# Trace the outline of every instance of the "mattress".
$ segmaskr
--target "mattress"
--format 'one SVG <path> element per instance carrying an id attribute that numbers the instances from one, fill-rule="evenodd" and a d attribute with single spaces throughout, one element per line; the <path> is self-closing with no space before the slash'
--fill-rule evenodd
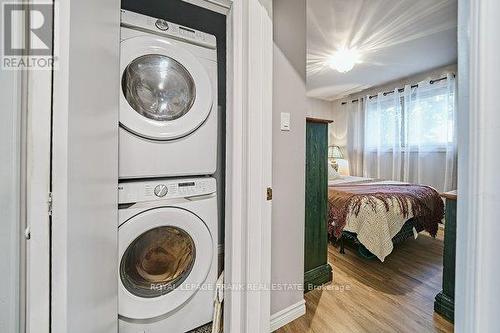
<path id="1" fill-rule="evenodd" d="M 370 184 L 404 184 L 404 182 L 388 180 L 375 180 L 374 178 L 370 178 L 354 176 L 341 176 L 341 177 L 333 180 L 329 180 L 328 183 L 329 186 L 333 186 L 341 184 L 356 183 L 360 182 L 359 183 L 367 181 L 371 181 Z"/>
<path id="2" fill-rule="evenodd" d="M 371 180 L 371 178 L 367 178 L 354 176 L 340 176 L 342 177 L 333 180 L 329 180 L 328 184 L 330 185 L 328 186 L 332 186 L 340 184 L 345 184 L 345 183 L 361 181 L 367 180 Z"/>

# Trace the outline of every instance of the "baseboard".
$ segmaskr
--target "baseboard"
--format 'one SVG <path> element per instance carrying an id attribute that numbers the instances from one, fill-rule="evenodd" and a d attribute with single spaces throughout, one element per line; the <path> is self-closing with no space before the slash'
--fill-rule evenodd
<path id="1" fill-rule="evenodd" d="M 453 323 L 454 321 L 454 299 L 448 296 L 441 291 L 441 292 L 436 295 L 434 305 L 434 311 L 440 314 L 451 322 Z"/>
<path id="2" fill-rule="evenodd" d="M 306 310 L 305 305 L 305 299 L 298 302 L 272 315 L 271 314 L 271 318 L 270 331 L 273 332 L 279 328 L 289 323 L 305 314 Z"/>
<path id="3" fill-rule="evenodd" d="M 308 271 L 304 275 L 304 288 L 305 292 L 307 292 L 332 281 L 333 276 L 332 269 L 329 263 L 324 264 Z"/>

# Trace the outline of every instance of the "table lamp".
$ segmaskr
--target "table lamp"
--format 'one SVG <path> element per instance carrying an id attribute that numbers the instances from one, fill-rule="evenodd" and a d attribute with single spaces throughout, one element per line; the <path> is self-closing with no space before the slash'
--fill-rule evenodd
<path id="1" fill-rule="evenodd" d="M 337 171 L 338 171 L 338 164 L 336 160 L 337 159 L 343 159 L 343 155 L 341 151 L 339 146 L 333 145 L 328 147 L 328 157 L 331 162 L 333 168 Z"/>

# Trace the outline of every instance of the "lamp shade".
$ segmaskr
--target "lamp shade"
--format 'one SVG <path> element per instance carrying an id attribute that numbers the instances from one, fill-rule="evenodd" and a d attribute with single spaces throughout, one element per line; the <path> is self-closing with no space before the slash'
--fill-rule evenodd
<path id="1" fill-rule="evenodd" d="M 329 146 L 328 153 L 328 157 L 334 159 L 343 159 L 343 155 L 339 147 L 340 146 L 332 145 L 334 146 Z"/>

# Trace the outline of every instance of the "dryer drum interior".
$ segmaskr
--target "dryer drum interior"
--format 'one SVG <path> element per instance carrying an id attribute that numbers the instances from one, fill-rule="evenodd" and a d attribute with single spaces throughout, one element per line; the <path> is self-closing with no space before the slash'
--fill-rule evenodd
<path id="1" fill-rule="evenodd" d="M 190 273 L 196 258 L 196 250 L 194 242 L 190 235 L 185 231 L 180 228 L 171 226 L 162 226 L 147 231 L 142 234 L 131 243 L 126 250 L 121 260 L 120 267 L 120 277 L 124 286 L 128 291 L 137 296 L 147 298 L 151 298 L 161 296 L 166 294 L 178 287 L 187 277 Z"/>

